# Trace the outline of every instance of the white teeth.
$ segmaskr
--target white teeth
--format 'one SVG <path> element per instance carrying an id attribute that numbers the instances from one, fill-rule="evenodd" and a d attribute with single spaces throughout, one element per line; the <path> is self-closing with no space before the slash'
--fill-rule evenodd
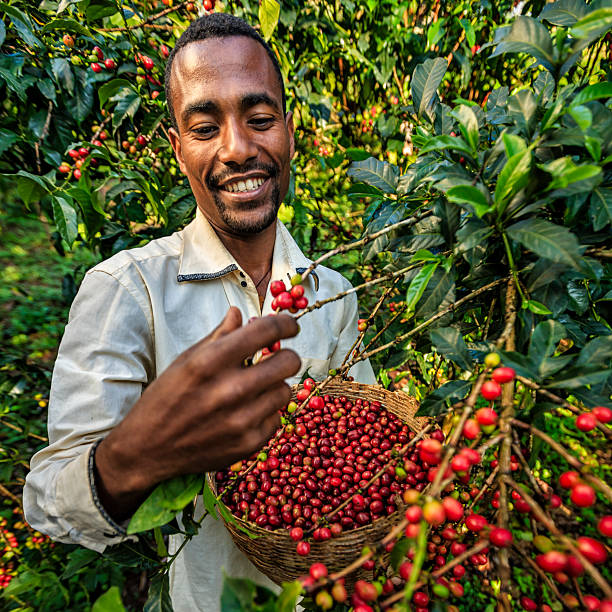
<path id="1" fill-rule="evenodd" d="M 242 192 L 251 191 L 260 187 L 265 181 L 265 179 L 257 177 L 259 178 L 249 179 L 245 181 L 239 181 L 227 184 L 223 188 L 227 191 L 236 193 L 237 192 Z"/>

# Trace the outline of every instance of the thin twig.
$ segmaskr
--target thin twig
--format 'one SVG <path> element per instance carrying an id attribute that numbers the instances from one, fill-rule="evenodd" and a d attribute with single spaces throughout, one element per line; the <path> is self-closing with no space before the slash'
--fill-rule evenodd
<path id="1" fill-rule="evenodd" d="M 103 32 L 115 32 L 132 30 L 144 27 L 151 27 L 147 24 L 150 24 L 154 21 L 163 17 L 172 12 L 179 10 L 187 5 L 190 0 L 187 0 L 175 6 L 167 8 L 151 16 L 137 24 L 129 26 L 108 28 L 101 28 L 96 31 Z M 173 26 L 169 26 L 171 30 Z"/>
<path id="2" fill-rule="evenodd" d="M 564 447 L 542 431 L 532 425 L 523 422 L 516 419 L 512 419 L 512 424 L 521 428 L 526 429 L 544 441 L 560 455 L 566 460 L 569 465 L 577 470 L 581 473 L 581 477 L 588 483 L 596 487 L 612 504 L 612 489 L 604 482 L 592 474 L 588 472 L 588 467 L 567 451 Z"/>

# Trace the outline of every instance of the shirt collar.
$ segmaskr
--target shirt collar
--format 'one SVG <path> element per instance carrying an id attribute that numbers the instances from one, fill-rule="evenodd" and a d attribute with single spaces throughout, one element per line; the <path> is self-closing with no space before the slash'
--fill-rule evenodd
<path id="1" fill-rule="evenodd" d="M 241 269 L 231 253 L 227 250 L 202 212 L 196 208 L 196 217 L 182 232 L 183 240 L 177 282 L 213 280 Z M 311 262 L 302 252 L 284 225 L 277 219 L 275 243 L 272 266 L 273 274 L 277 275 L 287 273 L 303 273 Z M 313 271 L 312 275 L 316 291 L 319 284 L 318 276 Z"/>

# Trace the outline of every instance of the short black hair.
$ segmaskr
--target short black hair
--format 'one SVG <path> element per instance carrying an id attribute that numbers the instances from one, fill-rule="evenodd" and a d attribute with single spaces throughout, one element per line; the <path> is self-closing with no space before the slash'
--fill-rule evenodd
<path id="1" fill-rule="evenodd" d="M 178 132 L 178 126 L 173 105 L 171 85 L 171 78 L 173 61 L 180 50 L 190 43 L 202 40 L 218 38 L 225 38 L 235 36 L 243 36 L 253 39 L 263 46 L 275 69 L 281 91 L 283 113 L 286 113 L 286 98 L 282 73 L 276 56 L 272 49 L 253 27 L 241 19 L 233 15 L 225 13 L 210 13 L 199 18 L 190 24 L 177 41 L 169 56 L 165 70 L 165 89 L 166 101 L 172 125 Z"/>

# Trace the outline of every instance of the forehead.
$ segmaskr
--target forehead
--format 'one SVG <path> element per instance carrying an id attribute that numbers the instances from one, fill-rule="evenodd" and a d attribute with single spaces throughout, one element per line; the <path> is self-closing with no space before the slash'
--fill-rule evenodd
<path id="1" fill-rule="evenodd" d="M 222 97 L 229 98 L 233 93 L 242 94 L 250 90 L 264 91 L 281 104 L 281 92 L 277 74 L 271 60 L 263 46 L 256 41 L 244 36 L 223 37 L 192 42 L 181 49 L 173 62 L 172 79 L 173 103 L 178 113 L 180 108 L 197 100 L 214 100 Z"/>

